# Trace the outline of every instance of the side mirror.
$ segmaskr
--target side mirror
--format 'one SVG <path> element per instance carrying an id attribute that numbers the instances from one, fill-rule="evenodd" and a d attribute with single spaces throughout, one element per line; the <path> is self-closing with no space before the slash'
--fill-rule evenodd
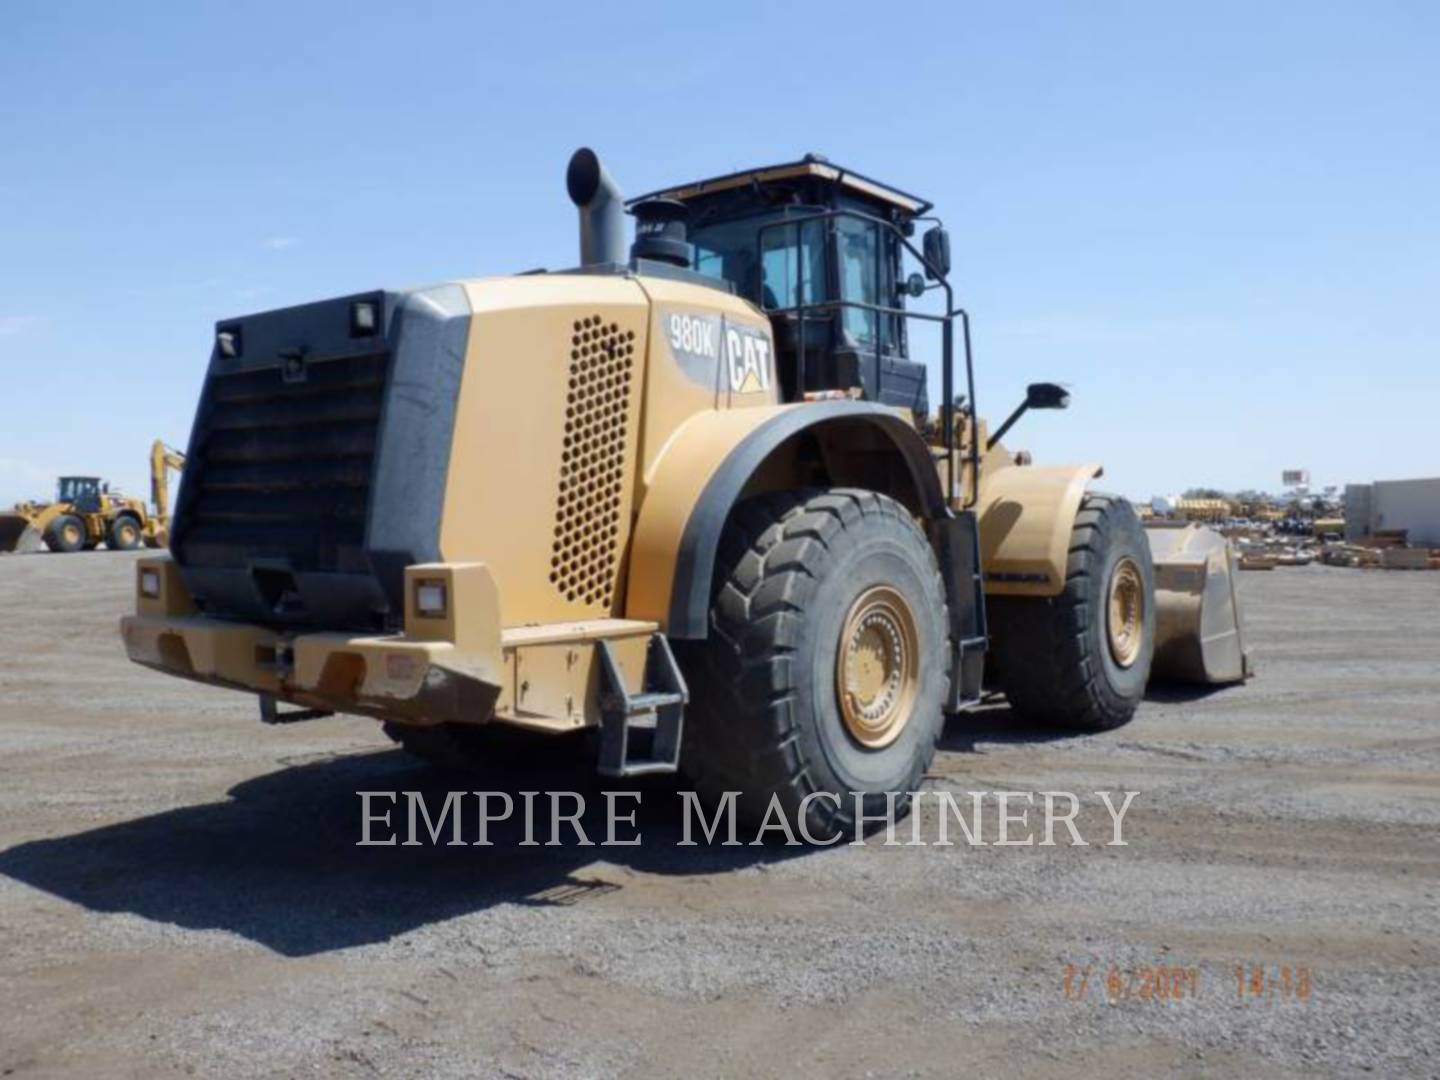
<path id="1" fill-rule="evenodd" d="M 912 272 L 904 281 L 900 283 L 899 291 L 901 295 L 907 295 L 913 298 L 918 298 L 924 295 L 926 287 L 924 279 L 921 274 Z"/>
<path id="2" fill-rule="evenodd" d="M 1067 409 L 1071 396 L 1066 389 L 1058 384 L 1046 383 L 1037 383 L 1028 385 L 1026 395 L 1026 407 L 1030 409 Z"/>
<path id="3" fill-rule="evenodd" d="M 1070 396 L 1068 391 L 1060 385 L 1051 383 L 1036 383 L 1028 385 L 1025 399 L 990 436 L 986 446 L 987 451 L 994 448 L 1000 440 L 1026 412 L 1032 409 L 1064 409 L 1068 407 Z"/>
<path id="4" fill-rule="evenodd" d="M 936 225 L 927 230 L 922 236 L 922 248 L 926 264 L 926 276 L 932 280 L 936 280 L 947 277 L 951 268 L 949 234 L 942 226 Z"/>

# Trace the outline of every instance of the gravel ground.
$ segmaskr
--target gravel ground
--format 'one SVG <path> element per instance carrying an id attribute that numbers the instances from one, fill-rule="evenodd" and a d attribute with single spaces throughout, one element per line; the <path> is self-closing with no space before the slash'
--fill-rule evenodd
<path id="1" fill-rule="evenodd" d="M 1296 568 L 1240 576 L 1260 677 L 1244 687 L 1203 694 L 1157 693 L 1122 731 L 1074 738 L 1016 726 L 1002 704 L 949 722 L 931 784 L 939 792 L 1072 790 L 1086 797 L 1076 823 L 1088 847 L 1024 847 L 848 846 L 799 853 L 779 847 L 679 847 L 675 784 L 644 785 L 640 847 L 518 846 L 519 832 L 502 826 L 495 847 L 359 847 L 359 789 L 443 791 L 449 786 L 392 749 L 369 720 L 339 717 L 288 728 L 261 727 L 251 698 L 158 676 L 124 661 L 114 623 L 129 602 L 132 555 L 0 557 L 0 1073 L 4 1076 L 391 1076 L 960 1075 L 1195 1074 L 1438 1075 L 1440 987 L 1440 574 Z M 595 778 L 537 765 L 500 767 L 473 782 L 482 790 L 577 789 L 601 803 Z M 1114 847 L 1095 790 L 1139 792 L 1125 819 L 1126 847 Z M 1147 995 L 1145 969 L 1182 970 L 1181 994 Z"/>

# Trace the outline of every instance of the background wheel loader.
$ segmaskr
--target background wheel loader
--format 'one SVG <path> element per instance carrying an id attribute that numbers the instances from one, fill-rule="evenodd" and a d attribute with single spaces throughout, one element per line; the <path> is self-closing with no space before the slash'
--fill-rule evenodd
<path id="1" fill-rule="evenodd" d="M 53 552 L 66 553 L 97 548 L 102 542 L 111 550 L 132 550 L 144 545 L 153 548 L 164 547 L 168 539 L 169 508 L 168 471 L 184 469 L 184 457 L 157 439 L 152 446 L 150 459 L 152 511 L 142 499 L 121 495 L 97 477 L 66 476 L 58 479 L 56 500 L 48 503 L 24 502 L 0 514 L 0 552 L 38 551 L 42 543 Z"/>
<path id="2" fill-rule="evenodd" d="M 1083 731 L 1113 727 L 1131 718 L 1154 665 L 1181 643 L 1208 656 L 1200 624 L 1221 621 L 1239 642 L 1229 562 L 1202 545 L 1155 555 L 1126 500 L 1089 490 L 1099 466 L 1033 466 L 998 441 L 1027 409 L 1063 407 L 1065 391 L 1038 383 L 992 438 L 976 412 L 968 319 L 949 286 L 949 235 L 932 222 L 924 200 L 816 157 L 665 189 L 626 204 L 592 151 L 577 151 L 565 178 L 580 218 L 581 267 L 347 296 L 218 323 L 167 556 L 138 563 L 136 613 L 121 624 L 129 657 L 163 672 L 257 693 L 262 719 L 277 724 L 340 711 L 376 717 L 404 747 L 451 766 L 490 752 L 498 730 L 593 734 L 601 773 L 624 777 L 683 769 L 697 788 L 759 822 L 773 805 L 810 840 L 834 836 L 921 782 L 946 714 L 977 704 L 988 685 L 1004 689 L 1018 714 Z M 932 410 L 915 328 L 937 335 L 941 407 Z M 1236 676 L 1219 663 L 1192 665 L 1190 674 Z M 1202 605 L 1167 601 L 1196 588 Z M 626 209 L 637 225 L 626 254 Z"/>

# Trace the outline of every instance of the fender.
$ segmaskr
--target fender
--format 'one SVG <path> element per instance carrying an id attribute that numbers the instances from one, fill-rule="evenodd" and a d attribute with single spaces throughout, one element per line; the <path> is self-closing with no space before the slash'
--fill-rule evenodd
<path id="1" fill-rule="evenodd" d="M 981 562 L 985 577 L 985 590 L 988 595 L 1054 596 L 1063 591 L 1071 530 L 1089 482 L 1101 474 L 1101 466 L 1091 464 L 1076 466 L 1008 466 L 982 477 L 979 519 Z"/>
<path id="2" fill-rule="evenodd" d="M 650 474 L 633 536 L 627 578 L 627 617 L 657 621 L 671 639 L 702 639 L 707 636 L 711 584 L 722 531 L 729 514 L 768 459 L 791 439 L 805 432 L 819 433 L 831 425 L 861 425 L 876 436 L 871 453 L 900 464 L 912 510 L 929 520 L 950 517 L 929 447 L 899 411 L 868 402 L 839 401 L 758 407 L 698 413 L 674 432 Z M 843 483 L 849 479 L 843 472 L 835 481 Z"/>

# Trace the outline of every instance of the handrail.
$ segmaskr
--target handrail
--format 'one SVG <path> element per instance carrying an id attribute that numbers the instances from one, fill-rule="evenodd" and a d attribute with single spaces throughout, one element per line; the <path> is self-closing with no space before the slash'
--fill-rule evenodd
<path id="1" fill-rule="evenodd" d="M 972 431 L 969 450 L 971 477 L 970 491 L 965 494 L 962 509 L 969 509 L 977 503 L 980 460 L 969 313 L 955 304 L 953 289 L 945 276 L 916 248 L 893 222 L 857 210 L 827 210 L 786 217 L 763 224 L 757 230 L 757 251 L 764 255 L 763 239 L 766 232 L 775 229 L 794 229 L 797 273 L 795 296 L 802 302 L 790 307 L 764 307 L 763 289 L 760 297 L 763 309 L 769 314 L 794 314 L 798 320 L 797 390 L 803 398 L 805 382 L 805 323 L 807 314 L 853 308 L 878 314 L 940 323 L 942 327 L 942 403 L 941 408 L 942 442 L 946 452 L 947 501 L 955 496 L 954 354 L 953 327 L 957 318 L 961 325 L 967 387 L 966 407 Z M 813 222 L 832 221 L 844 217 L 866 221 L 889 230 L 919 262 L 945 292 L 945 310 L 943 314 L 916 311 L 855 300 L 831 299 L 808 304 L 804 302 L 805 264 L 799 253 L 799 229 Z M 881 335 L 878 320 L 874 352 L 878 362 L 881 356 Z"/>

